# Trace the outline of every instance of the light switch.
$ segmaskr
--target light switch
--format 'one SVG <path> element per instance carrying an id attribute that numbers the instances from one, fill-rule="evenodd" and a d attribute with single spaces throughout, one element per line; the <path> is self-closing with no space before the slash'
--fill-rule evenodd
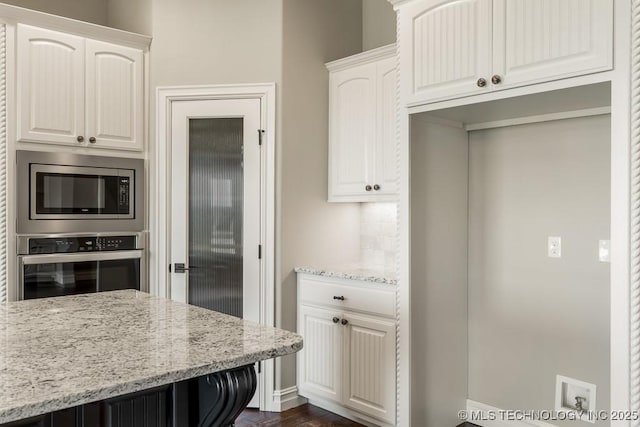
<path id="1" fill-rule="evenodd" d="M 599 261 L 601 262 L 610 263 L 611 259 L 610 258 L 610 240 L 599 240 Z"/>
<path id="2" fill-rule="evenodd" d="M 548 257 L 553 258 L 562 258 L 562 241 L 561 237 L 553 236 L 548 238 Z"/>

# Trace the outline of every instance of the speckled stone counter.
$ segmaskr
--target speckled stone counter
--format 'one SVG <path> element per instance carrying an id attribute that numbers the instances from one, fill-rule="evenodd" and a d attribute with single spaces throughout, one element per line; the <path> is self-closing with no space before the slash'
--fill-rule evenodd
<path id="1" fill-rule="evenodd" d="M 297 273 L 309 274 L 327 277 L 333 277 L 343 279 L 364 281 L 373 283 L 377 283 L 389 285 L 397 285 L 396 273 L 382 270 L 366 268 L 356 265 L 347 265 L 330 268 L 297 267 L 293 270 Z"/>
<path id="2" fill-rule="evenodd" d="M 202 376 L 221 371 L 296 352 L 302 348 L 302 338 L 293 333 L 262 326 L 218 313 L 134 291 L 119 291 L 95 294 L 33 300 L 0 305 L 0 424 L 33 416 Z"/>

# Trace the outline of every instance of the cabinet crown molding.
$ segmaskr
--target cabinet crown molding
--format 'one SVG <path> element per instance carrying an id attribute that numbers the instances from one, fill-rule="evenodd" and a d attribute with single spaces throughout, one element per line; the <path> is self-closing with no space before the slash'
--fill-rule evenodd
<path id="1" fill-rule="evenodd" d="M 0 22 L 4 22 L 8 24 L 24 24 L 48 29 L 78 36 L 114 43 L 147 51 L 152 41 L 152 37 L 125 31 L 96 24 L 81 21 L 24 8 L 0 3 Z"/>
<path id="2" fill-rule="evenodd" d="M 403 5 L 411 2 L 415 0 L 388 0 L 388 2 L 392 4 L 394 7 L 394 9 L 396 9 Z"/>
<path id="3" fill-rule="evenodd" d="M 375 62 L 384 59 L 392 57 L 396 55 L 396 43 L 374 49 L 330 62 L 325 64 L 327 68 L 331 72 L 335 72 L 350 68 L 358 65 L 362 65 Z"/>

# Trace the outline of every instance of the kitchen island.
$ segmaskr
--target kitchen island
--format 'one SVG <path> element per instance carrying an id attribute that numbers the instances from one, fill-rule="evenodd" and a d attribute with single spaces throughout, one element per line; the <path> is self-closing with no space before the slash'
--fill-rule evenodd
<path id="1" fill-rule="evenodd" d="M 0 426 L 86 426 L 175 426 L 229 426 L 249 402 L 255 391 L 256 377 L 253 365 L 259 361 L 294 353 L 302 348 L 302 338 L 296 334 L 260 325 L 215 312 L 135 291 L 110 292 L 15 302 L 0 306 Z"/>

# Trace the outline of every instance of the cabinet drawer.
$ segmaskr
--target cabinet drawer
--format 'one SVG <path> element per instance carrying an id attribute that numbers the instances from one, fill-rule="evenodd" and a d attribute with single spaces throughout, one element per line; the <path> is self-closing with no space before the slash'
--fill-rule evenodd
<path id="1" fill-rule="evenodd" d="M 299 301 L 304 303 L 332 307 L 343 310 L 356 311 L 395 318 L 396 312 L 396 300 L 395 289 L 377 284 L 367 284 L 367 282 L 329 278 L 299 274 L 298 279 L 299 284 L 298 295 Z"/>

